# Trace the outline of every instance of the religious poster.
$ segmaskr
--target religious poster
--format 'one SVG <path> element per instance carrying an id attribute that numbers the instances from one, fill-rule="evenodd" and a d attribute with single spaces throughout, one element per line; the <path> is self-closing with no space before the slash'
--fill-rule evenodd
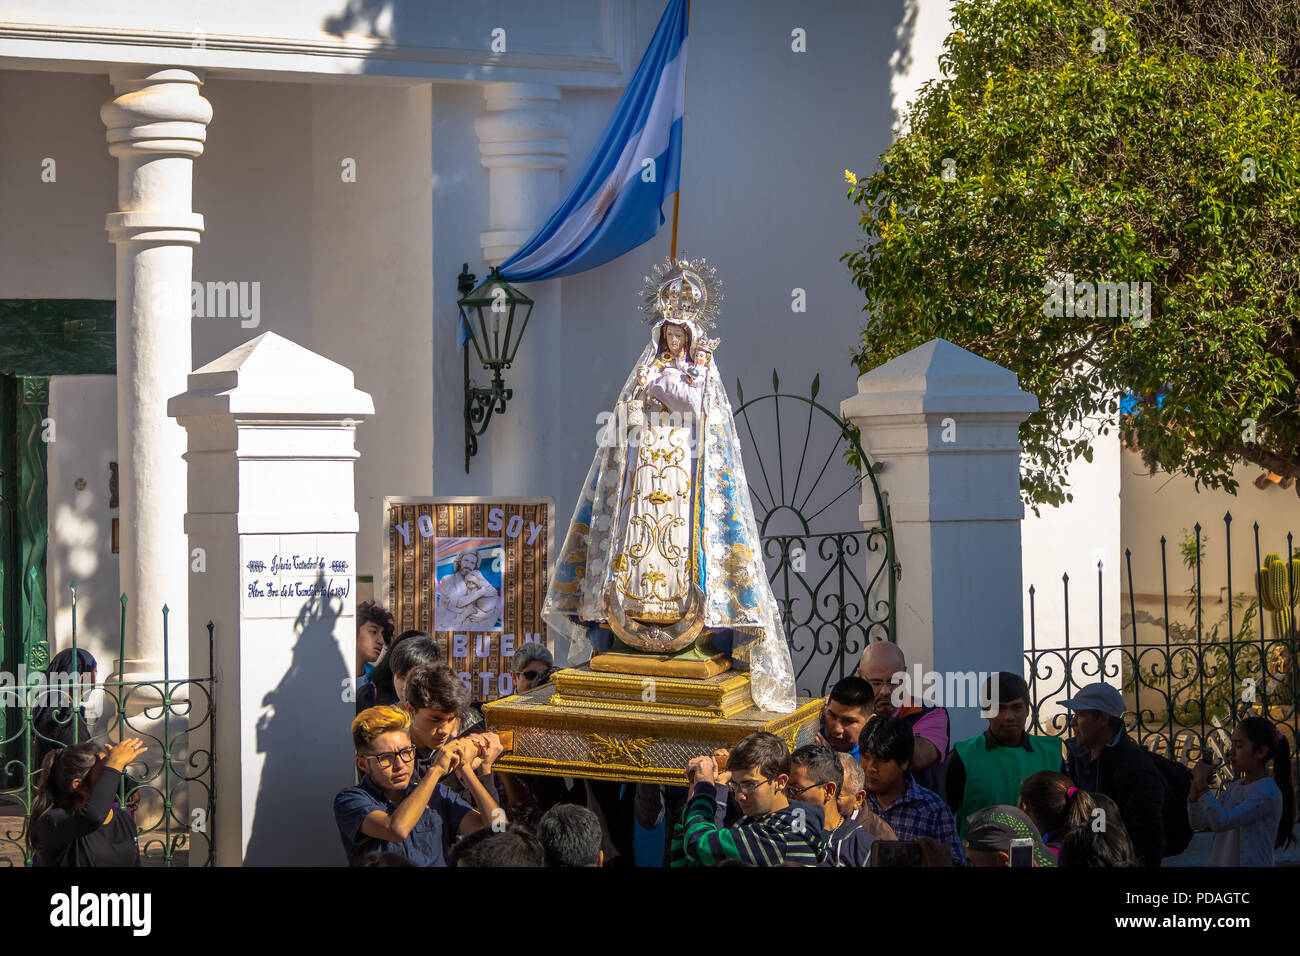
<path id="1" fill-rule="evenodd" d="M 459 674 L 476 702 L 491 701 L 514 692 L 509 666 L 515 652 L 524 642 L 548 643 L 547 630 L 541 616 L 553 546 L 554 502 L 551 498 L 397 497 L 385 497 L 386 544 L 384 559 L 384 583 L 376 597 L 394 613 L 397 634 L 413 628 L 431 633 L 441 646 L 443 659 Z"/>

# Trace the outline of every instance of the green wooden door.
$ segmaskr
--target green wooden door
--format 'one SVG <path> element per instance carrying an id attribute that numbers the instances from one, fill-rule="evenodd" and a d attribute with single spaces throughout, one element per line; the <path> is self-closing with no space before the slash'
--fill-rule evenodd
<path id="1" fill-rule="evenodd" d="M 47 667 L 50 655 L 47 636 L 45 555 L 48 538 L 47 475 L 49 380 L 52 375 L 115 374 L 115 303 L 110 300 L 0 300 L 0 670 L 17 675 L 24 665 L 28 671 Z M 18 727 L 9 726 L 16 711 L 0 705 L 0 761 L 21 757 L 16 751 Z M 0 787 L 13 786 L 15 773 L 7 781 L 0 772 Z"/>

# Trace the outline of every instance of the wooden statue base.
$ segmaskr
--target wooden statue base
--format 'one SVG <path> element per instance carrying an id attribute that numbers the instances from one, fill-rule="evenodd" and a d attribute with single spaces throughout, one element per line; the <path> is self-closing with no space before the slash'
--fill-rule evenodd
<path id="1" fill-rule="evenodd" d="M 721 653 L 705 658 L 694 659 L 672 654 L 654 655 L 635 653 L 608 652 L 594 655 L 588 664 L 592 671 L 631 674 L 660 677 L 679 677 L 697 679 L 709 678 L 729 670 L 730 662 L 726 654 Z"/>
<path id="2" fill-rule="evenodd" d="M 617 781 L 687 785 L 684 769 L 691 758 L 733 745 L 751 732 L 768 731 L 780 737 L 791 750 L 812 741 L 819 726 L 821 699 L 799 698 L 795 711 L 785 715 L 759 710 L 751 699 L 748 672 L 725 671 L 705 677 L 634 674 L 595 669 L 593 664 L 557 671 L 551 684 L 483 705 L 488 731 L 513 733 L 513 749 L 499 757 L 494 766 L 500 771 Z M 642 656 L 642 669 L 655 663 Z"/>

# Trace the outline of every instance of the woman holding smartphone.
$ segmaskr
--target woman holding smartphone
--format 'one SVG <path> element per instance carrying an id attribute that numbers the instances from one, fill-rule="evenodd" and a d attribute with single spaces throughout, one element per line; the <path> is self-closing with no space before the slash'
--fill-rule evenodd
<path id="1" fill-rule="evenodd" d="M 139 866 L 139 856 L 135 821 L 129 812 L 116 803 L 116 796 L 123 769 L 147 749 L 138 738 L 126 738 L 104 753 L 88 742 L 50 752 L 43 761 L 40 790 L 33 805 L 27 839 L 38 866 Z"/>

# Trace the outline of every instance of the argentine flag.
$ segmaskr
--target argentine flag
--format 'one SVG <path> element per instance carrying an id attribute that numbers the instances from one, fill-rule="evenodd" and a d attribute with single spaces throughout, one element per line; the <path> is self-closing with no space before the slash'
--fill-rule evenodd
<path id="1" fill-rule="evenodd" d="M 670 0 L 647 50 L 590 157 L 565 198 L 538 231 L 500 267 L 500 274 L 509 281 L 536 281 L 580 273 L 610 261 L 651 239 L 665 220 L 661 205 L 679 186 L 687 49 L 687 0 Z"/>

